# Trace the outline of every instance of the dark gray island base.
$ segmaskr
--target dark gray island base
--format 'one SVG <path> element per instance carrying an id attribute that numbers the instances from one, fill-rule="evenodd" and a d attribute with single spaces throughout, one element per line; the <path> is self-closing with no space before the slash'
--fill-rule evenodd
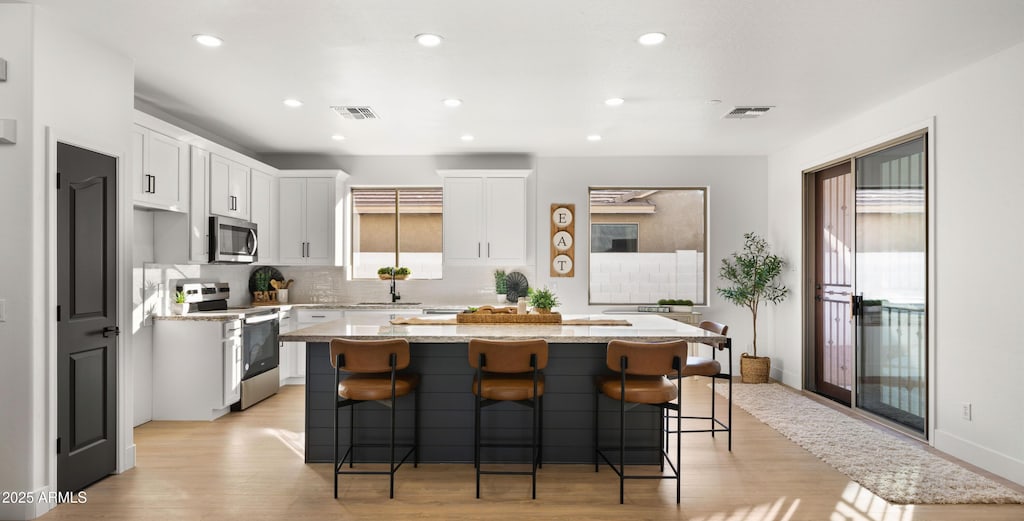
<path id="1" fill-rule="evenodd" d="M 307 342 L 305 460 L 312 463 L 333 461 L 333 418 L 336 395 L 334 372 L 329 359 L 329 341 L 334 338 L 363 339 L 404 338 L 411 343 L 411 370 L 420 374 L 420 462 L 437 463 L 470 463 L 473 459 L 474 398 L 471 389 L 473 373 L 468 364 L 468 342 L 470 338 L 503 339 L 545 338 L 549 343 L 549 364 L 544 370 L 543 461 L 555 463 L 594 463 L 594 380 L 597 375 L 611 373 L 604 364 L 607 342 L 614 339 L 654 342 L 676 340 L 724 346 L 726 337 L 662 317 L 649 315 L 629 315 L 629 325 L 528 325 L 424 324 L 412 325 L 370 324 L 345 318 L 280 335 L 282 341 Z M 657 463 L 661 437 L 660 416 L 657 408 L 641 405 L 626 411 L 627 443 L 629 447 L 652 447 L 645 451 L 630 451 L 626 462 Z M 530 409 L 513 403 L 501 403 L 487 408 L 482 416 L 484 441 L 522 443 L 530 440 Z M 389 411 L 385 404 L 370 402 L 356 406 L 356 442 L 378 443 L 389 438 Z M 618 403 L 601 397 L 601 446 L 618 446 Z M 412 441 L 413 397 L 398 399 L 397 439 Z M 529 449 L 488 448 L 482 454 L 484 462 L 529 462 Z M 386 449 L 364 448 L 356 451 L 355 461 L 386 462 Z M 343 447 L 348 445 L 350 418 L 348 409 L 339 414 L 340 439 Z M 568 315 L 564 318 L 584 321 L 607 321 L 607 315 Z M 453 317 L 440 315 L 439 320 Z"/>
<path id="2" fill-rule="evenodd" d="M 473 461 L 473 371 L 468 364 L 468 346 L 464 343 L 438 343 L 434 344 L 412 344 L 410 371 L 420 372 L 420 461 L 430 463 L 469 463 Z M 607 372 L 604 359 L 606 344 L 551 344 L 545 378 L 543 433 L 543 458 L 546 463 L 592 463 L 594 456 L 593 438 L 594 376 Z M 329 462 L 333 460 L 334 372 L 329 360 L 329 343 L 308 343 L 307 348 L 306 398 L 306 462 Z M 512 403 L 502 403 L 488 408 L 481 417 L 484 440 L 523 443 L 530 439 L 530 409 Z M 658 447 L 660 437 L 658 408 L 640 406 L 626 411 L 627 445 Z M 389 409 L 375 402 L 356 406 L 356 439 L 363 442 L 388 439 Z M 602 445 L 615 445 L 618 428 L 618 404 L 601 397 L 601 417 Z M 398 399 L 398 439 L 412 441 L 412 396 Z M 529 462 L 529 449 L 484 448 L 483 461 Z M 356 461 L 387 461 L 386 449 L 365 448 L 357 452 Z M 349 412 L 344 410 L 338 415 L 342 451 L 347 444 L 349 433 Z M 627 460 L 639 463 L 657 463 L 656 452 L 652 450 L 631 452 Z"/>

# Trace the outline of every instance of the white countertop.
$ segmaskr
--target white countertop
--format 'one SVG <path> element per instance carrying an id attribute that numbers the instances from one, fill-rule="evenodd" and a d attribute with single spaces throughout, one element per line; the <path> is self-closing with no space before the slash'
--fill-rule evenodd
<path id="1" fill-rule="evenodd" d="M 368 340 L 386 338 L 405 338 L 411 343 L 466 343 L 471 338 L 504 339 L 543 338 L 553 343 L 605 343 L 614 339 L 622 339 L 651 342 L 677 340 L 710 344 L 724 343 L 725 338 L 693 326 L 652 314 L 629 316 L 630 326 L 538 324 L 441 324 L 392 325 L 384 317 L 379 324 L 367 325 L 364 320 L 357 323 L 345 318 L 297 330 L 280 336 L 281 341 L 302 342 L 328 342 L 334 338 L 344 338 Z M 597 314 L 563 315 L 563 319 L 607 320 L 609 316 Z M 456 315 L 431 315 L 429 319 L 450 320 Z"/>

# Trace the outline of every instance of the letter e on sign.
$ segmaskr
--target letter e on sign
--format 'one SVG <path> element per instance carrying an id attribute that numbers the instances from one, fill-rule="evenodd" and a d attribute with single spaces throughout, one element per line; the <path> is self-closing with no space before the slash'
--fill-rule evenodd
<path id="1" fill-rule="evenodd" d="M 572 223 L 573 219 L 572 211 L 564 207 L 559 207 L 552 212 L 552 220 L 554 225 L 559 228 L 564 228 L 568 226 Z"/>

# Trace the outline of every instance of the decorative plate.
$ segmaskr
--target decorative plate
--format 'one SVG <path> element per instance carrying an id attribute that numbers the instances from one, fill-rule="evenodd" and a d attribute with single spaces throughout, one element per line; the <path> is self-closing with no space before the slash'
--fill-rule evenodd
<path id="1" fill-rule="evenodd" d="M 254 268 L 250 274 L 248 285 L 250 296 L 257 290 L 256 285 L 256 274 L 262 272 L 266 272 L 269 276 L 268 280 L 277 280 L 282 281 L 286 280 L 278 269 L 270 266 L 261 266 L 261 267 Z M 268 291 L 274 289 L 268 287 Z"/>
<path id="2" fill-rule="evenodd" d="M 506 300 L 513 303 L 517 302 L 519 297 L 526 297 L 529 286 L 528 281 L 522 273 L 518 272 L 512 272 L 507 274 L 506 279 Z"/>

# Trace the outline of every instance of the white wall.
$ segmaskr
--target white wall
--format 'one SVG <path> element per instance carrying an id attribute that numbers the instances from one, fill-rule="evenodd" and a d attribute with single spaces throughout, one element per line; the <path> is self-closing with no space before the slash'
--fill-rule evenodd
<path id="1" fill-rule="evenodd" d="M 752 330 L 749 312 L 732 305 L 717 296 L 715 288 L 721 284 L 717 276 L 723 258 L 742 247 L 744 232 L 754 231 L 766 236 L 769 232 L 767 216 L 772 202 L 762 196 L 768 191 L 768 165 L 765 157 L 724 157 L 681 156 L 663 157 L 538 158 L 536 206 L 538 217 L 536 226 L 537 278 L 531 285 L 547 286 L 555 291 L 568 310 L 599 312 L 610 306 L 588 306 L 589 240 L 589 187 L 708 187 L 709 223 L 709 275 L 708 306 L 699 308 L 705 318 L 729 324 L 738 371 L 738 354 L 750 349 Z M 552 203 L 571 203 L 576 205 L 576 237 L 575 278 L 551 278 L 547 264 L 550 259 L 548 210 Z M 771 310 L 766 310 L 764 320 L 759 321 L 759 338 L 771 338 Z M 759 350 L 768 342 L 760 341 Z"/>
<path id="2" fill-rule="evenodd" d="M 850 153 L 934 120 L 933 196 L 934 226 L 930 247 L 934 264 L 931 317 L 935 331 L 931 346 L 933 366 L 933 443 L 937 448 L 1020 483 L 1024 483 L 1024 391 L 1020 386 L 1020 371 L 1024 366 L 1024 342 L 1012 325 L 1020 320 L 1020 267 L 1024 246 L 1016 235 L 1024 221 L 1019 210 L 1024 184 L 1018 153 L 1024 145 L 1024 43 L 990 57 L 890 101 L 770 156 L 773 241 L 789 259 L 801 258 L 801 171 L 843 154 Z M 790 299 L 776 313 L 775 348 L 769 353 L 785 367 L 784 380 L 790 386 L 801 387 L 802 322 L 799 299 Z M 973 403 L 973 420 L 960 419 L 960 403 Z M 800 295 L 798 269 L 787 280 Z"/>
<path id="3" fill-rule="evenodd" d="M 55 370 L 55 260 L 52 255 L 56 195 L 48 166 L 47 127 L 51 128 L 58 139 L 92 148 L 113 156 L 126 157 L 128 149 L 133 83 L 132 62 L 78 36 L 53 21 L 45 8 L 24 4 L 0 3 L 0 48 L 8 62 L 8 81 L 0 84 L 0 117 L 18 119 L 18 145 L 0 145 L 0 159 L 5 188 L 0 194 L 0 219 L 8 225 L 0 227 L 0 243 L 10 245 L 0 260 L 1 271 L 10 275 L 0 290 L 7 301 L 8 321 L 0 324 L 5 363 L 0 364 L 0 395 L 5 396 L 0 435 L 0 490 L 40 492 L 55 484 L 56 393 Z M 27 519 L 44 513 L 51 505 L 0 505 L 0 519 Z M 130 271 L 121 269 L 122 299 L 128 297 Z M 123 258 L 128 258 L 125 247 L 120 249 Z M 130 209 L 130 199 L 120 209 Z"/>
<path id="4" fill-rule="evenodd" d="M 4 245 L 0 260 L 0 273 L 8 274 L 0 288 L 0 299 L 6 300 L 7 322 L 0 322 L 0 351 L 4 354 L 0 368 L 0 446 L 0 491 L 33 491 L 42 487 L 45 478 L 36 448 L 45 435 L 39 412 L 45 411 L 45 396 L 42 391 L 40 359 L 43 332 L 41 323 L 33 319 L 43 308 L 44 291 L 40 284 L 43 243 L 35 239 L 33 226 L 40 226 L 41 199 L 36 197 L 33 175 L 33 118 L 34 58 L 32 54 L 33 12 L 32 6 L 20 4 L 0 4 L 0 54 L 8 63 L 8 80 L 0 85 L 0 118 L 17 120 L 18 144 L 0 144 L 0 176 L 4 187 L 0 194 L 0 244 Z M 23 519 L 32 515 L 31 509 L 22 505 L 0 504 L 0 519 Z"/>

